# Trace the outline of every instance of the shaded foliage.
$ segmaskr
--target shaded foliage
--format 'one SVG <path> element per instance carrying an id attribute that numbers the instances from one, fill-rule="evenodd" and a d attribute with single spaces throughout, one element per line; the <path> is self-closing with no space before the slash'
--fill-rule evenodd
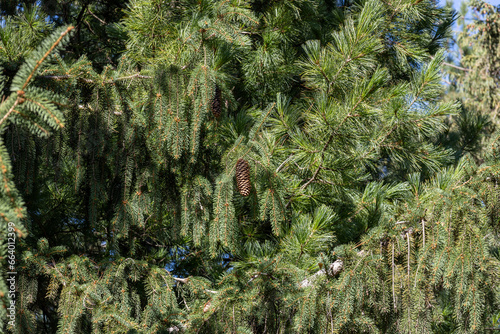
<path id="1" fill-rule="evenodd" d="M 431 1 L 251 1 L 132 1 L 128 3 L 40 1 L 29 7 L 1 7 L 6 23 L 1 32 L 13 40 L 29 12 L 35 11 L 36 33 L 22 38 L 27 47 L 3 82 L 5 97 L 0 108 L 2 175 L 2 226 L 13 220 L 19 232 L 16 253 L 18 276 L 16 327 L 5 324 L 0 329 L 20 333 L 158 333 L 175 332 L 198 333 L 437 332 L 450 329 L 465 333 L 481 333 L 498 307 L 498 156 L 496 139 L 477 156 L 476 146 L 457 140 L 475 132 L 465 122 L 455 137 L 450 135 L 449 118 L 460 117 L 460 103 L 442 101 L 441 67 L 453 13 Z M 65 25 L 76 19 L 74 35 L 59 53 L 52 47 Z M 12 58 L 7 38 L 0 59 L 6 69 Z"/>

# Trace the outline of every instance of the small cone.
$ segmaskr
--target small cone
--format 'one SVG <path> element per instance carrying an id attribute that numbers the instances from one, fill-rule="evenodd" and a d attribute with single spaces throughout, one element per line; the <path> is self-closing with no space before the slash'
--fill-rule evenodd
<path id="1" fill-rule="evenodd" d="M 214 116 L 214 117 L 219 118 L 221 114 L 221 93 L 220 88 L 216 84 L 214 97 L 211 105 L 212 112 Z"/>
<path id="2" fill-rule="evenodd" d="M 236 177 L 237 185 L 239 193 L 243 196 L 248 196 L 250 193 L 251 188 L 250 177 L 250 172 L 249 165 L 247 161 L 243 159 L 238 159 L 236 166 Z"/>

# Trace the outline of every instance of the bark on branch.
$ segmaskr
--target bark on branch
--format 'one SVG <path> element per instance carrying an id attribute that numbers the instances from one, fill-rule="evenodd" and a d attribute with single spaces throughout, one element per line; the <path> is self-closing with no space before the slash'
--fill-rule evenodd
<path id="1" fill-rule="evenodd" d="M 171 276 L 174 280 L 180 282 L 184 284 L 187 284 L 189 280 L 189 278 L 179 278 Z M 212 290 L 204 289 L 205 292 L 213 294 L 217 294 L 219 292 Z"/>
<path id="2" fill-rule="evenodd" d="M 343 269 L 343 261 L 339 259 L 334 262 L 330 264 L 327 268 L 324 268 L 318 271 L 314 274 L 308 278 L 304 279 L 299 285 L 300 288 L 304 288 L 312 286 L 314 286 L 315 281 L 320 277 L 325 275 L 332 276 L 332 277 L 338 275 Z"/>

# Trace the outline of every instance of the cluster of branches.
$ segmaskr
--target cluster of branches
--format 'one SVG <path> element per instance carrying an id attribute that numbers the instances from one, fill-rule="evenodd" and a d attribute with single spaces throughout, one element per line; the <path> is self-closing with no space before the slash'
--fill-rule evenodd
<path id="1" fill-rule="evenodd" d="M 131 1 L 112 24 L 106 5 L 89 3 L 64 5 L 67 20 L 76 17 L 76 33 L 63 49 L 70 28 L 60 27 L 31 52 L 27 52 L 53 27 L 40 22 L 62 23 L 58 14 L 44 16 L 48 1 L 17 9 L 1 32 L 13 37 L 13 26 L 38 29 L 39 33 L 23 39 L 28 49 L 13 62 L 11 48 L 0 49 L 0 61 L 16 70 L 13 78 L 5 77 L 0 115 L 1 144 L 0 231 L 7 231 L 7 222 L 14 222 L 18 233 L 16 253 L 18 277 L 16 325 L 0 324 L 0 331 L 54 333 L 185 332 L 189 333 L 446 332 L 481 333 L 498 307 L 498 240 L 499 172 L 496 137 L 477 149 L 457 149 L 467 139 L 482 132 L 468 133 L 459 121 L 459 103 L 441 101 L 443 50 L 455 14 L 429 0 L 332 2 L 328 1 Z M 107 51 L 108 61 L 81 47 L 90 40 Z M 30 13 L 39 26 L 18 23 Z M 0 284 L 0 301 L 7 306 L 6 286 Z M 106 44 L 116 38 L 125 49 Z M 0 257 L 7 255 L 3 242 Z"/>

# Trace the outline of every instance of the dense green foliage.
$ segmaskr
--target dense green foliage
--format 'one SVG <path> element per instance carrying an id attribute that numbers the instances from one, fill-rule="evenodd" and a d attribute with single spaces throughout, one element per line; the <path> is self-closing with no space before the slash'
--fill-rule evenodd
<path id="1" fill-rule="evenodd" d="M 447 72 L 448 86 L 443 86 L 442 67 L 455 14 L 431 0 L 297 1 L 130 0 L 127 4 L 111 1 L 47 1 L 1 2 L 0 13 L 5 20 L 0 30 L 0 64 L 3 68 L 0 111 L 0 231 L 7 236 L 10 221 L 16 226 L 16 325 L 9 324 L 6 309 L 0 307 L 0 332 L 27 333 L 448 333 L 483 333 L 499 310 L 499 142 L 492 107 L 497 105 L 496 74 L 483 81 L 479 73 L 486 63 L 497 69 L 496 42 L 482 32 L 481 23 L 463 32 L 463 41 L 478 40 L 455 72 Z M 1 238 L 1 275 L 8 273 L 8 241 Z M 0 303 L 9 306 L 8 286 L 0 282 Z M 496 9 L 479 3 L 490 11 L 487 28 L 497 23 Z M 467 93 L 479 98 L 471 103 Z"/>
<path id="2" fill-rule="evenodd" d="M 500 16 L 499 9 L 487 3 L 480 1 L 472 1 L 470 7 L 474 20 L 467 25 L 464 19 L 459 20 L 461 31 L 453 42 L 453 50 L 450 54 L 450 61 L 456 61 L 458 66 L 446 66 L 446 72 L 449 83 L 445 99 L 451 100 L 459 100 L 462 106 L 461 111 L 450 130 L 449 139 L 456 144 L 455 150 L 457 154 L 470 153 L 477 159 L 481 159 L 485 149 L 491 140 L 495 140 L 496 133 L 499 129 L 498 124 L 500 101 L 497 89 L 499 81 L 500 60 L 499 55 L 499 20 Z M 462 4 L 462 17 L 466 17 L 469 8 Z"/>

